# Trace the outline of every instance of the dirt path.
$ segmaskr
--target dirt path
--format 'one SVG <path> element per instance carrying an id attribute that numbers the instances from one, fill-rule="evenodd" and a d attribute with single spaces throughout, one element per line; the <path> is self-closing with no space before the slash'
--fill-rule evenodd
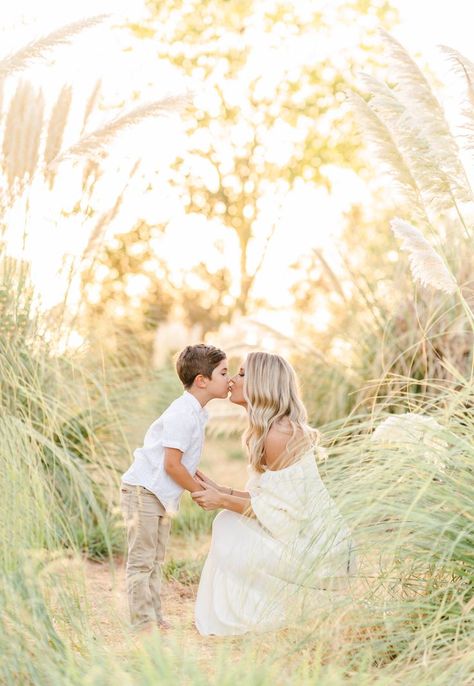
<path id="1" fill-rule="evenodd" d="M 119 647 L 127 634 L 128 610 L 125 583 L 124 560 L 116 560 L 114 569 L 109 563 L 98 563 L 86 560 L 84 564 L 90 618 L 92 627 L 105 641 L 110 646 Z M 192 633 L 195 639 L 199 637 L 193 623 L 193 616 L 196 587 L 184 585 L 174 580 L 164 581 L 162 587 L 162 600 L 165 616 L 172 625 L 174 630 L 179 632 Z"/>
<path id="2" fill-rule="evenodd" d="M 84 561 L 88 601 L 87 605 L 90 625 L 98 641 L 105 644 L 118 658 L 127 663 L 136 648 L 147 647 L 153 653 L 159 646 L 165 650 L 172 660 L 171 664 L 183 671 L 179 678 L 183 684 L 190 680 L 185 671 L 191 669 L 194 673 L 197 668 L 211 684 L 220 679 L 216 673 L 222 660 L 220 657 L 223 646 L 230 662 L 240 662 L 244 641 L 239 637 L 204 637 L 199 634 L 194 625 L 194 605 L 197 585 L 192 586 L 184 585 L 175 580 L 163 581 L 162 590 L 162 599 L 165 617 L 172 625 L 171 631 L 153 633 L 151 637 L 135 637 L 128 628 L 128 611 L 125 584 L 124 560 L 116 560 L 114 569 L 107 563 L 99 563 Z"/>

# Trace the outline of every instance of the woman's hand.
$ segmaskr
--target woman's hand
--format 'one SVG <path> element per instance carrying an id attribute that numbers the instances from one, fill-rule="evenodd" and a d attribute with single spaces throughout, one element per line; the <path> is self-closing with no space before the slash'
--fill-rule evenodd
<path id="1" fill-rule="evenodd" d="M 222 494 L 217 490 L 213 488 L 208 487 L 202 491 L 198 491 L 191 493 L 193 499 L 202 509 L 207 510 L 214 510 L 223 507 Z"/>
<path id="2" fill-rule="evenodd" d="M 202 485 L 204 489 L 211 488 L 216 490 L 220 492 L 222 490 L 222 486 L 219 485 L 198 469 L 195 474 L 195 479 Z"/>

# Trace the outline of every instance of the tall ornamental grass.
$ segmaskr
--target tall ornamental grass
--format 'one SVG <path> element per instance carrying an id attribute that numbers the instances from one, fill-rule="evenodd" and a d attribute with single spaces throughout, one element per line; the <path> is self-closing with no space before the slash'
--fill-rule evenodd
<path id="1" fill-rule="evenodd" d="M 117 483 L 117 465 L 126 445 L 112 402 L 113 389 L 108 392 L 106 383 L 98 368 L 94 374 L 76 357 L 56 353 L 56 341 L 46 339 L 39 316 L 32 311 L 30 302 L 15 290 L 23 286 L 26 293 L 30 291 L 24 265 L 12 266 L 12 261 L 6 258 L 0 286 L 1 293 L 9 293 L 0 306 L 0 361 L 1 393 L 0 448 L 2 455 L 0 474 L 5 495 L 0 506 L 9 536 L 2 541 L 12 553 L 23 548 L 24 542 L 23 530 L 41 548 L 69 547 L 83 549 L 92 555 L 109 555 L 114 547 L 114 525 L 107 498 L 111 485 Z M 18 530 L 18 545 L 13 534 Z"/>
<path id="2" fill-rule="evenodd" d="M 415 403 L 427 393 L 443 396 L 446 390 L 463 387 L 472 377 L 474 365 L 472 247 L 474 227 L 473 165 L 474 97 L 474 64 L 454 49 L 442 47 L 442 53 L 453 74 L 451 80 L 441 88 L 391 35 L 382 35 L 390 65 L 385 82 L 362 74 L 360 93 L 348 92 L 348 103 L 359 122 L 362 141 L 367 144 L 368 161 L 378 176 L 384 171 L 387 181 L 382 200 L 375 198 L 381 209 L 355 207 L 348 217 L 339 267 L 334 274 L 321 253 L 315 250 L 314 267 L 321 275 L 319 288 L 329 282 L 328 306 L 333 317 L 325 334 L 308 334 L 318 349 L 318 354 L 301 355 L 298 364 L 305 382 L 311 415 L 318 424 L 381 404 L 395 412 L 401 397 Z"/>
<path id="3" fill-rule="evenodd" d="M 350 589 L 310 614 L 304 612 L 292 627 L 276 633 L 222 640 L 210 638 L 194 643 L 187 638 L 187 650 L 183 652 L 179 630 L 135 644 L 126 633 L 119 655 L 92 632 L 88 618 L 87 597 L 75 557 L 65 557 L 59 546 L 49 553 L 39 531 L 48 523 L 48 514 L 32 528 L 32 519 L 13 530 L 17 547 L 14 567 L 9 556 L 2 558 L 2 622 L 0 640 L 3 676 L 7 683 L 48 683 L 48 678 L 66 684 L 122 682 L 131 684 L 176 683 L 177 677 L 190 684 L 216 683 L 281 684 L 333 683 L 428 684 L 468 684 L 474 666 L 472 657 L 474 578 L 472 551 L 474 546 L 472 418 L 455 392 L 443 408 L 422 407 L 406 415 L 361 416 L 354 420 L 327 425 L 323 433 L 329 455 L 319 463 L 321 474 L 352 530 L 357 550 L 359 568 Z M 24 493 L 22 506 L 37 507 L 34 494 Z M 11 518 L 1 523 L 11 527 Z"/>

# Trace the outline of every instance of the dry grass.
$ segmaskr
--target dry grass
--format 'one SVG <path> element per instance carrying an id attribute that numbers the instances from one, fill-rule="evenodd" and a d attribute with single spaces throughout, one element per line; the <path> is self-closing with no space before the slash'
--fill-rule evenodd
<path id="1" fill-rule="evenodd" d="M 58 47 L 69 44 L 73 38 L 87 29 L 92 28 L 103 22 L 107 15 L 101 15 L 70 23 L 44 36 L 38 38 L 24 46 L 14 53 L 0 60 L 0 78 L 10 77 L 23 70 L 33 63 L 41 59 L 52 50 Z"/>

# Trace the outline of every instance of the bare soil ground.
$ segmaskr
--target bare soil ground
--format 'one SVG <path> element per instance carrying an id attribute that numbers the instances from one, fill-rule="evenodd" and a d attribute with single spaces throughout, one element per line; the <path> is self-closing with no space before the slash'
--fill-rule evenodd
<path id="1" fill-rule="evenodd" d="M 119 648 L 121 643 L 125 641 L 128 633 L 128 610 L 125 583 L 124 560 L 116 560 L 114 569 L 109 563 L 98 563 L 87 560 L 84 562 L 91 623 L 94 630 L 103 637 L 108 645 Z M 175 630 L 191 633 L 196 637 L 198 636 L 193 624 L 193 613 L 196 588 L 172 580 L 168 582 L 163 581 L 162 592 L 162 598 L 164 614 Z"/>
<path id="2" fill-rule="evenodd" d="M 134 649 L 148 645 L 148 649 L 154 652 L 159 645 L 173 655 L 191 659 L 193 663 L 193 670 L 197 669 L 208 676 L 209 683 L 214 682 L 219 663 L 220 651 L 224 642 L 227 656 L 232 662 L 240 660 L 242 653 L 242 644 L 246 640 L 239 637 L 206 637 L 200 635 L 194 625 L 194 605 L 197 585 L 184 585 L 175 580 L 167 581 L 163 580 L 162 591 L 162 599 L 164 615 L 173 628 L 164 632 L 157 629 L 151 636 L 134 636 L 128 625 L 128 612 L 125 582 L 124 560 L 116 560 L 114 568 L 108 563 L 100 563 L 84 560 L 89 621 L 98 642 L 103 643 L 114 652 L 118 659 L 129 660 Z M 188 682 L 186 675 L 182 673 L 179 678 L 183 684 Z"/>

